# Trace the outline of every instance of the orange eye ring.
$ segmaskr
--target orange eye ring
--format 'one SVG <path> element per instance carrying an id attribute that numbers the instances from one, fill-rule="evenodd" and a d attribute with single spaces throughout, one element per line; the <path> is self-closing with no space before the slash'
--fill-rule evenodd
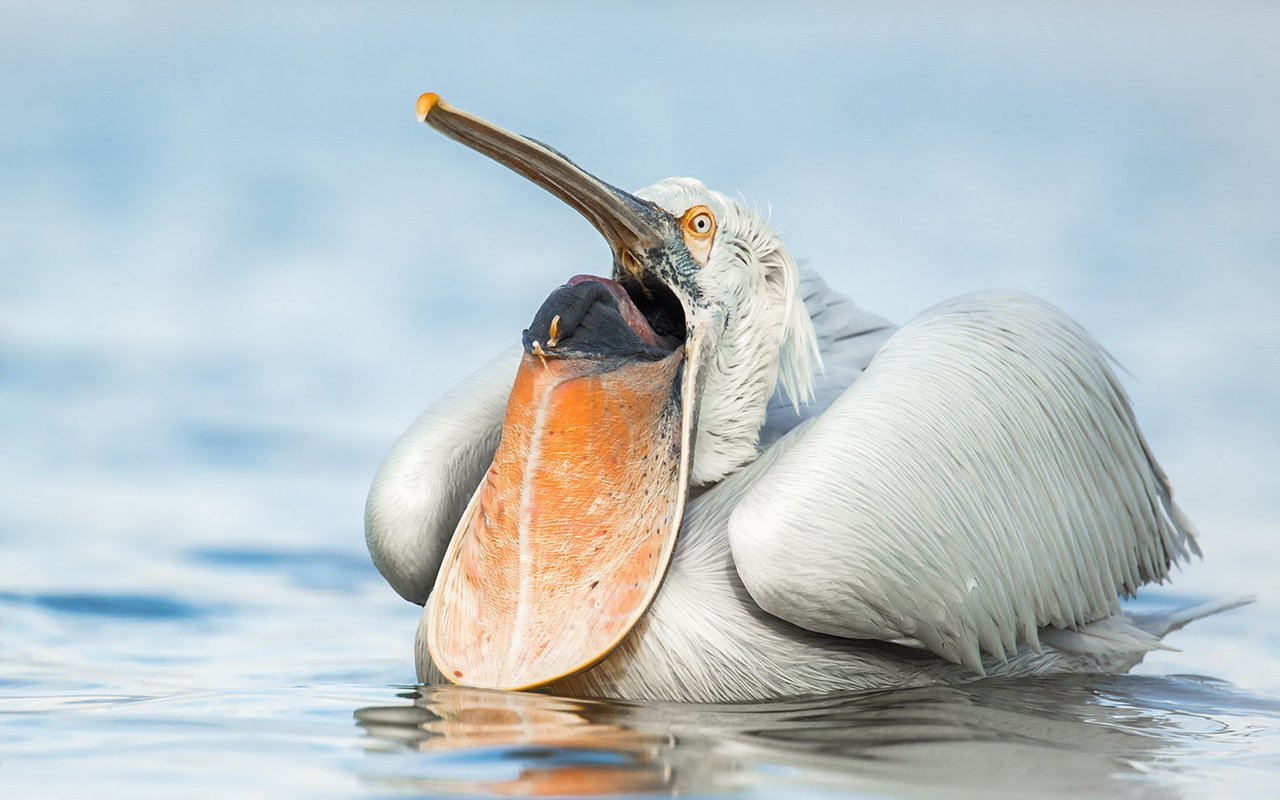
<path id="1" fill-rule="evenodd" d="M 690 207 L 684 214 L 681 221 L 683 230 L 686 236 L 698 241 L 708 241 L 714 236 L 717 226 L 715 216 L 708 207 L 701 205 Z"/>

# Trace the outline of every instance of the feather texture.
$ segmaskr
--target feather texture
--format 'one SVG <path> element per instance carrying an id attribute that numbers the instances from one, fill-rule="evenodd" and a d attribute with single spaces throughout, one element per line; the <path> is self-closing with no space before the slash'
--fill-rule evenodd
<path id="1" fill-rule="evenodd" d="M 744 499 L 729 523 L 734 560 L 752 597 L 767 611 L 807 629 L 840 636 L 920 643 L 937 654 L 982 674 L 982 651 L 1001 661 L 1017 650 L 1018 641 L 1039 648 L 1039 627 L 1073 628 L 1118 614 L 1118 599 L 1145 583 L 1164 580 L 1172 563 L 1198 551 L 1190 525 L 1181 514 L 1133 419 L 1129 403 L 1097 344 L 1073 321 L 1045 302 L 1017 293 L 989 292 L 961 297 L 928 311 L 890 337 L 866 372 L 806 432 Z"/>
<path id="2" fill-rule="evenodd" d="M 760 431 L 760 447 L 767 448 L 798 424 L 822 413 L 862 374 L 880 348 L 897 328 L 883 318 L 860 308 L 848 297 L 830 288 L 819 274 L 801 268 L 798 292 L 810 319 L 821 358 L 821 367 L 811 377 L 812 391 L 807 400 L 798 401 L 780 386 L 768 403 L 764 425 Z"/>

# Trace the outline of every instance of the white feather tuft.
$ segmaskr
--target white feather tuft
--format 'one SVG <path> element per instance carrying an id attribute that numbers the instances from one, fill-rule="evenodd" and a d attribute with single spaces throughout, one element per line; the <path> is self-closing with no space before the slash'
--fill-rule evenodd
<path id="1" fill-rule="evenodd" d="M 784 312 L 784 331 L 780 357 L 778 381 L 784 394 L 797 413 L 801 405 L 812 402 L 814 398 L 815 376 L 825 370 L 812 320 L 798 289 L 799 280 L 798 269 L 792 257 L 785 250 L 779 249 L 777 254 L 789 263 L 784 270 L 788 277 L 787 302 Z"/>

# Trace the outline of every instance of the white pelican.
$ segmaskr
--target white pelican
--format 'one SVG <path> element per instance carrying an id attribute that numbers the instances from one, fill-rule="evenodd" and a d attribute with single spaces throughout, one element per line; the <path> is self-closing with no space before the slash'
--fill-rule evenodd
<path id="1" fill-rule="evenodd" d="M 1076 323 L 1046 302 L 1014 292 L 982 292 L 950 300 L 896 329 L 798 268 L 779 239 L 753 211 L 691 179 L 669 178 L 632 195 L 599 180 L 545 145 L 497 127 L 424 94 L 418 118 L 530 179 L 585 215 L 613 250 L 612 280 L 579 275 L 550 295 L 517 348 L 498 356 L 424 412 L 397 442 L 375 477 L 366 508 L 366 537 L 374 563 L 399 594 L 425 607 L 416 646 L 419 680 L 508 689 L 547 687 L 558 693 L 622 698 L 719 701 L 963 681 L 980 676 L 1127 670 L 1176 626 L 1233 604 L 1219 603 L 1152 617 L 1125 616 L 1118 602 L 1198 550 L 1192 527 L 1177 507 L 1102 350 Z"/>

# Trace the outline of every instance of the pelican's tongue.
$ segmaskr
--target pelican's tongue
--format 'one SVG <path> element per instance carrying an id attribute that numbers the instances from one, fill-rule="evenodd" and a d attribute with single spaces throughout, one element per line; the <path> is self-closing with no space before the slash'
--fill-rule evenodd
<path id="1" fill-rule="evenodd" d="M 430 600 L 429 649 L 438 669 L 451 681 L 481 687 L 520 689 L 541 686 L 593 665 L 609 653 L 635 625 L 653 599 L 670 558 L 679 527 L 687 483 L 688 428 L 683 407 L 684 348 L 656 334 L 616 282 L 581 275 L 549 296 L 525 334 L 526 350 L 511 393 L 498 450 L 451 543 Z"/>
<path id="2" fill-rule="evenodd" d="M 596 283 L 612 296 L 619 312 L 628 328 L 633 332 L 645 343 L 656 348 L 670 344 L 666 349 L 672 349 L 678 342 L 666 342 L 662 340 L 633 302 L 622 285 L 612 280 L 592 275 L 579 275 L 570 279 L 563 288 L 567 289 L 587 283 Z M 554 294 L 544 305 L 544 309 L 553 302 Z M 535 318 L 535 325 L 539 321 Z"/>

